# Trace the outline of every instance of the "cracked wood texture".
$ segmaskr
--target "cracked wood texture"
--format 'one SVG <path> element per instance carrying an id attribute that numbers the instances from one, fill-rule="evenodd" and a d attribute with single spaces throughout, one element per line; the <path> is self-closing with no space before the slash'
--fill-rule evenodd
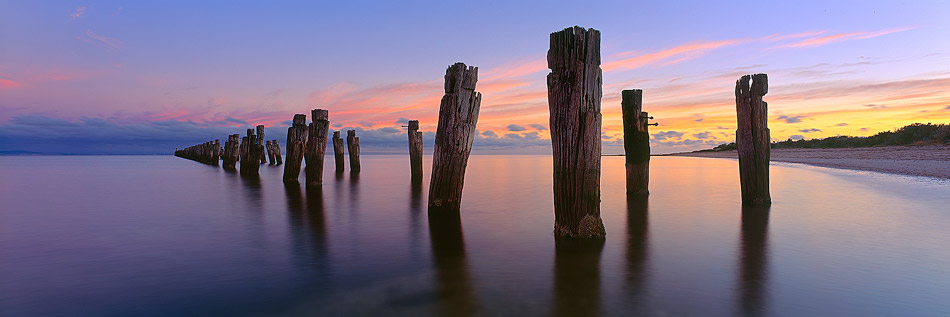
<path id="1" fill-rule="evenodd" d="M 771 204 L 769 189 L 770 133 L 767 124 L 767 103 L 763 101 L 763 97 L 768 91 L 768 79 L 766 74 L 744 75 L 737 81 L 735 90 L 737 114 L 737 124 L 736 141 L 739 164 L 740 180 L 742 201 L 743 205 L 756 205 Z"/>
<path id="2" fill-rule="evenodd" d="M 284 166 L 283 181 L 297 181 L 307 141 L 308 128 L 306 124 L 306 114 L 295 114 L 293 121 L 292 126 L 288 128 L 287 143 L 287 160 Z"/>
<path id="3" fill-rule="evenodd" d="M 356 130 L 347 130 L 347 136 L 346 140 L 350 163 L 351 173 L 357 173 L 361 171 L 360 158 L 360 148 L 359 137 L 355 136 Z"/>
<path id="4" fill-rule="evenodd" d="M 309 134 L 305 154 L 306 166 L 305 171 L 307 184 L 321 184 L 323 179 L 323 170 L 326 147 L 327 147 L 327 137 L 329 129 L 328 111 L 321 109 L 315 109 L 311 112 L 313 120 L 308 129 Z"/>
<path id="5" fill-rule="evenodd" d="M 649 135 L 647 123 L 649 115 L 642 111 L 642 89 L 622 90 L 622 110 L 626 176 L 626 189 L 628 195 L 648 195 L 650 150 L 649 141 Z"/>
<path id="6" fill-rule="evenodd" d="M 460 207 L 465 171 L 475 136 L 475 130 L 480 109 L 481 93 L 475 91 L 478 67 L 468 67 L 463 63 L 457 63 L 448 67 L 446 71 L 444 89 L 445 93 L 441 101 L 434 150 L 428 200 L 428 206 L 430 211 L 437 209 L 452 210 L 457 211 Z"/>
<path id="7" fill-rule="evenodd" d="M 340 137 L 341 131 L 334 131 L 333 134 L 332 144 L 333 144 L 335 163 L 335 168 L 337 173 L 341 173 L 345 170 L 344 161 L 344 140 Z"/>
<path id="8" fill-rule="evenodd" d="M 562 237 L 603 238 L 606 234 L 600 214 L 601 125 L 602 72 L 600 66 L 600 31 L 576 26 L 551 34 L 547 61 L 551 72 L 547 77 L 554 173 L 555 234 Z"/>
<path id="9" fill-rule="evenodd" d="M 423 174 L 422 161 L 423 145 L 422 132 L 418 131 L 419 127 L 419 123 L 418 120 L 408 120 L 408 135 L 409 149 L 411 173 L 412 179 L 421 178 Z"/>

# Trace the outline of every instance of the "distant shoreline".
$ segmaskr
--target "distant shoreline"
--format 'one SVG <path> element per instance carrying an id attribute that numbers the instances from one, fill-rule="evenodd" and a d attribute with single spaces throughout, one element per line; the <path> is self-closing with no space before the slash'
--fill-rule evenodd
<path id="1" fill-rule="evenodd" d="M 921 146 L 894 146 L 850 148 L 832 148 L 818 149 L 796 148 L 772 149 L 770 156 L 771 161 L 807 164 L 815 166 L 869 171 L 918 176 L 925 176 L 946 179 L 950 179 L 950 146 L 944 145 L 925 145 Z M 677 156 L 711 158 L 723 158 L 738 159 L 736 150 L 713 152 L 693 152 L 666 154 L 660 156 Z"/>

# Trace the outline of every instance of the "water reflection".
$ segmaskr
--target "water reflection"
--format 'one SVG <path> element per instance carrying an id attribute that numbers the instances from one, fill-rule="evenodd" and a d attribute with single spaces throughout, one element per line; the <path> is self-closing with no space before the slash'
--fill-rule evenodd
<path id="1" fill-rule="evenodd" d="M 327 234 L 324 211 L 324 203 L 323 190 L 321 186 L 306 186 L 306 197 L 302 193 L 301 185 L 297 182 L 284 183 L 287 202 L 288 221 L 293 242 L 293 254 L 302 267 L 317 267 L 317 273 L 325 273 L 328 260 Z"/>
<path id="2" fill-rule="evenodd" d="M 629 292 L 629 299 L 637 310 L 641 310 L 645 302 L 645 287 L 647 274 L 646 270 L 648 255 L 648 200 L 649 196 L 638 195 L 636 196 L 628 196 L 627 201 L 627 230 L 626 253 L 626 276 L 627 288 Z"/>
<path id="3" fill-rule="evenodd" d="M 461 222 L 459 212 L 440 212 L 438 213 L 429 213 L 429 230 L 436 276 L 437 297 L 440 315 L 447 316 L 468 316 L 475 315 L 477 307 L 477 300 L 472 285 L 466 256 Z"/>
<path id="4" fill-rule="evenodd" d="M 422 229 L 422 218 L 421 220 L 422 210 L 421 206 L 422 202 L 422 181 L 421 177 L 414 177 L 411 181 L 410 208 L 409 207 L 410 219 L 409 226 L 410 244 L 410 251 L 414 258 L 419 258 L 420 252 L 420 248 Z"/>
<path id="5" fill-rule="evenodd" d="M 767 305 L 768 261 L 768 223 L 770 206 L 743 206 L 742 215 L 739 260 L 738 284 L 740 305 L 740 312 L 745 315 L 764 315 L 764 310 Z"/>
<path id="6" fill-rule="evenodd" d="M 561 316 L 595 316 L 600 315 L 601 300 L 600 295 L 600 258 L 606 239 L 575 239 L 557 237 L 555 241 L 554 286 L 554 315 Z"/>

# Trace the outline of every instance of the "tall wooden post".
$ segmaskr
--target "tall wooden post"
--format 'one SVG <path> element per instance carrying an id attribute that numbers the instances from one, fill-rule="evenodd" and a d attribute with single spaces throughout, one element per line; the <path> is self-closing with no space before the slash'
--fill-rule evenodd
<path id="1" fill-rule="evenodd" d="M 327 145 L 327 137 L 329 125 L 328 114 L 328 110 L 318 109 L 313 109 L 311 113 L 313 122 L 309 125 L 308 133 L 309 133 L 305 155 L 306 163 L 306 178 L 307 184 L 321 184 L 323 177 L 323 169 L 325 153 Z"/>
<path id="2" fill-rule="evenodd" d="M 219 161 L 221 153 L 221 147 L 220 140 L 216 138 L 213 144 L 211 162 L 212 164 L 217 166 L 219 163 Z"/>
<path id="3" fill-rule="evenodd" d="M 412 179 L 421 178 L 423 174 L 422 165 L 422 155 L 423 149 L 422 132 L 418 131 L 419 127 L 419 123 L 418 120 L 408 120 L 408 135 L 409 149 L 411 173 Z"/>
<path id="4" fill-rule="evenodd" d="M 738 128 L 736 134 L 736 142 L 739 161 L 740 179 L 742 202 L 745 205 L 771 204 L 769 189 L 770 133 L 767 124 L 767 104 L 762 98 L 768 91 L 768 79 L 766 74 L 756 74 L 754 75 L 746 75 L 737 81 L 735 90 Z"/>
<path id="5" fill-rule="evenodd" d="M 550 47 L 547 58 L 551 72 L 547 78 L 554 173 L 555 232 L 556 236 L 595 238 L 605 238 L 605 230 L 600 214 L 601 118 L 602 74 L 600 66 L 600 31 L 576 26 L 550 34 Z"/>
<path id="6" fill-rule="evenodd" d="M 647 122 L 649 118 L 648 114 L 642 111 L 642 89 L 622 90 L 622 110 L 624 134 L 624 141 L 626 176 L 626 189 L 628 195 L 648 195 L 650 150 L 648 126 Z"/>
<path id="7" fill-rule="evenodd" d="M 284 167 L 283 179 L 285 182 L 290 181 L 297 181 L 300 171 L 301 163 L 304 154 L 307 141 L 307 137 L 308 129 L 306 123 L 306 114 L 295 114 L 293 121 L 292 126 L 288 128 L 287 143 L 287 161 Z"/>
<path id="8" fill-rule="evenodd" d="M 224 148 L 223 168 L 232 170 L 235 169 L 237 162 L 239 158 L 240 148 L 240 138 L 239 134 L 233 134 L 228 136 L 228 141 L 226 141 Z"/>
<path id="9" fill-rule="evenodd" d="M 260 159 L 260 163 L 262 164 L 266 164 L 267 162 L 267 157 L 264 155 L 265 151 L 265 147 L 264 142 L 265 144 L 264 129 L 264 125 L 258 125 L 256 126 L 257 138 L 257 142 L 259 149 L 260 154 L 261 152 Z"/>
<path id="10" fill-rule="evenodd" d="M 241 174 L 258 175 L 260 164 L 261 148 L 257 143 L 258 139 L 256 135 L 254 135 L 255 129 L 247 129 L 247 136 L 242 139 L 241 154 Z"/>
<path id="11" fill-rule="evenodd" d="M 275 140 L 272 140 L 272 145 L 274 149 L 274 153 L 276 161 L 276 165 L 280 165 L 283 163 L 282 158 L 281 149 L 277 139 L 273 139 Z"/>
<path id="12" fill-rule="evenodd" d="M 433 209 L 458 210 L 460 206 L 465 172 L 475 135 L 475 130 L 480 109 L 481 93 L 475 91 L 478 67 L 469 67 L 462 63 L 456 63 L 447 68 L 445 78 L 444 89 L 445 93 L 441 101 L 434 151 L 428 201 L 430 213 Z"/>
<path id="13" fill-rule="evenodd" d="M 360 147 L 359 138 L 355 136 L 355 130 L 347 130 L 347 139 L 346 137 L 347 148 L 349 155 L 350 162 L 351 172 L 356 173 L 361 172 L 360 159 Z"/>
<path id="14" fill-rule="evenodd" d="M 333 131 L 333 145 L 335 161 L 335 169 L 337 173 L 342 173 L 345 167 L 344 164 L 344 141 L 340 135 L 341 131 Z"/>

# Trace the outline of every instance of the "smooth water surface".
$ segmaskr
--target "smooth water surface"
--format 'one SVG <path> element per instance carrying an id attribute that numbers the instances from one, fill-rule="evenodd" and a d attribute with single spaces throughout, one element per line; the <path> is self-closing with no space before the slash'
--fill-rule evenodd
<path id="1" fill-rule="evenodd" d="M 654 157 L 651 164 L 651 195 L 646 199 L 625 199 L 623 157 L 603 157 L 602 212 L 608 236 L 602 247 L 555 247 L 551 158 L 547 156 L 472 156 L 467 172 L 460 218 L 427 216 L 428 171 L 420 185 L 410 182 L 408 156 L 363 156 L 363 173 L 335 175 L 329 159 L 322 187 L 286 186 L 281 180 L 282 167 L 262 166 L 259 179 L 245 178 L 219 168 L 169 156 L 0 156 L 0 316 L 69 315 L 629 315 L 728 315 L 745 314 L 782 316 L 837 315 L 950 315 L 950 183 L 939 180 L 784 164 L 771 166 L 771 208 L 741 208 L 736 160 L 671 157 Z"/>

